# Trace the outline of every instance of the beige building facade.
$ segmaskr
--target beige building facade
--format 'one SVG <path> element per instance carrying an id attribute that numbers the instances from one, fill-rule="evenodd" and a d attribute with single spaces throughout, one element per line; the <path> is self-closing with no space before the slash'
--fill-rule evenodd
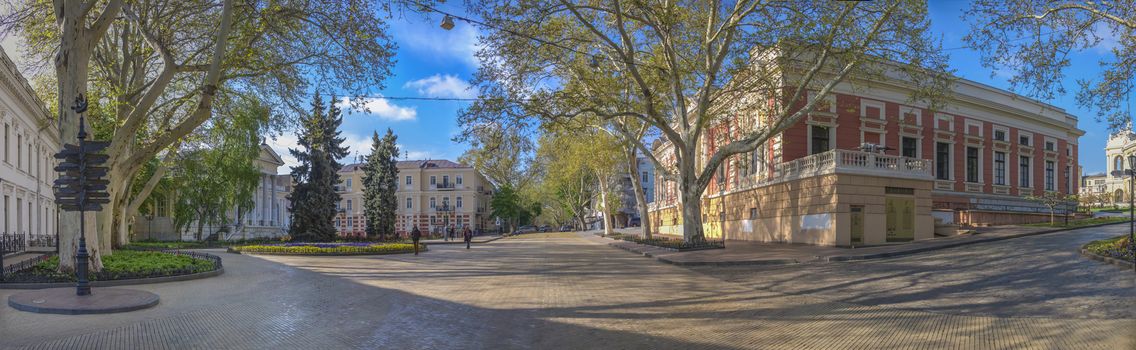
<path id="1" fill-rule="evenodd" d="M 489 216 L 489 202 L 494 187 L 473 167 L 446 160 L 411 160 L 398 162 L 398 177 L 396 221 L 395 230 L 397 234 L 406 236 L 414 225 L 425 232 L 440 233 L 447 227 L 487 230 L 496 229 L 495 220 Z M 366 222 L 363 205 L 363 173 L 362 162 L 344 166 L 340 173 L 341 181 L 337 189 L 342 197 L 339 205 L 340 213 L 334 222 L 341 236 L 365 236 Z"/>
<path id="2" fill-rule="evenodd" d="M 1128 203 L 1131 195 L 1131 178 L 1120 175 L 1113 174 L 1114 171 L 1123 171 L 1127 169 L 1132 169 L 1135 164 L 1129 160 L 1129 157 L 1136 157 L 1136 132 L 1131 131 L 1131 127 L 1111 135 L 1106 144 L 1105 152 L 1106 156 L 1107 169 L 1104 175 L 1107 177 L 1105 191 L 1110 194 L 1108 203 Z"/>

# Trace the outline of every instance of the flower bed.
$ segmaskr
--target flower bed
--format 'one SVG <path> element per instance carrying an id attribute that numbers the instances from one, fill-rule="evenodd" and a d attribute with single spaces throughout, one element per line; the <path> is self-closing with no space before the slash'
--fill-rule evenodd
<path id="1" fill-rule="evenodd" d="M 90 273 L 89 278 L 93 281 L 106 281 L 165 277 L 186 275 L 214 271 L 221 268 L 221 258 L 208 254 L 173 251 L 153 251 L 115 250 L 112 255 L 102 256 L 103 270 Z M 58 273 L 59 260 L 58 256 L 53 256 L 28 268 L 4 276 L 7 283 L 42 283 L 75 281 L 74 273 Z"/>
<path id="2" fill-rule="evenodd" d="M 617 239 L 641 244 L 654 246 L 679 251 L 691 250 L 710 249 L 724 248 L 723 242 L 719 241 L 707 241 L 687 242 L 682 239 L 656 236 L 648 239 L 635 235 L 620 235 Z"/>
<path id="3" fill-rule="evenodd" d="M 339 242 L 335 243 L 292 243 L 237 246 L 229 247 L 229 252 L 242 253 L 291 255 L 372 255 L 391 254 L 414 253 L 414 247 L 413 243 L 382 243 L 360 242 Z M 426 244 L 419 244 L 419 251 L 426 251 Z"/>
<path id="4" fill-rule="evenodd" d="M 1117 237 L 1111 239 L 1101 240 L 1090 242 L 1083 247 L 1090 252 L 1097 255 L 1114 258 L 1126 261 L 1133 261 L 1133 255 L 1130 246 L 1129 238 L 1128 235 Z"/>

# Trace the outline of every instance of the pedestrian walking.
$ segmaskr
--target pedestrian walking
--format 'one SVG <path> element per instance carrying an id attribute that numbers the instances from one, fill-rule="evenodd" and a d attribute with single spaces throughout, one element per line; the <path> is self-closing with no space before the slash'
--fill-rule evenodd
<path id="1" fill-rule="evenodd" d="M 410 234 L 414 247 L 414 255 L 419 255 L 419 242 L 422 235 L 417 226 L 415 225 L 412 230 Z"/>
<path id="2" fill-rule="evenodd" d="M 470 249 L 470 245 L 473 237 L 473 233 L 467 226 L 464 230 L 463 234 L 467 249 Z"/>

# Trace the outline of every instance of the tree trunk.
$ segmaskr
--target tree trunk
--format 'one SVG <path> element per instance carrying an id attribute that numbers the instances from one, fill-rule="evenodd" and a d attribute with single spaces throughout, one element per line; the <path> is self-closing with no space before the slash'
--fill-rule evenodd
<path id="1" fill-rule="evenodd" d="M 86 20 L 81 14 L 82 2 L 75 0 L 58 0 L 55 4 L 55 12 L 60 31 L 60 48 L 54 60 L 57 75 L 58 101 L 58 124 L 61 142 L 65 144 L 77 144 L 77 135 L 79 127 L 78 115 L 70 109 L 76 97 L 86 92 L 88 74 L 87 70 L 92 44 L 86 36 Z M 61 211 L 58 218 L 60 263 L 58 268 L 62 272 L 75 271 L 75 255 L 78 249 L 81 213 L 77 212 Z M 85 233 L 88 244 L 91 271 L 100 271 L 102 266 L 96 221 L 93 213 L 88 213 L 85 222 Z"/>
<path id="2" fill-rule="evenodd" d="M 632 144 L 626 152 L 628 159 L 628 170 L 632 179 L 632 183 L 636 199 L 637 207 L 639 211 L 641 228 L 644 238 L 650 239 L 652 236 L 647 199 L 645 195 L 645 191 L 639 173 L 639 169 L 637 155 L 637 150 Z"/>
<path id="3" fill-rule="evenodd" d="M 603 181 L 602 177 L 597 177 L 600 193 L 600 203 L 597 207 L 601 209 L 601 215 L 603 219 L 603 234 L 606 236 L 612 234 L 612 221 L 608 204 L 607 195 L 608 197 L 608 190 Z"/>
<path id="4" fill-rule="evenodd" d="M 701 192 L 696 184 L 688 184 L 681 187 L 681 201 L 680 205 L 682 216 L 683 234 L 685 242 L 698 242 L 704 240 L 701 206 Z M 695 180 L 689 180 L 691 183 Z"/>

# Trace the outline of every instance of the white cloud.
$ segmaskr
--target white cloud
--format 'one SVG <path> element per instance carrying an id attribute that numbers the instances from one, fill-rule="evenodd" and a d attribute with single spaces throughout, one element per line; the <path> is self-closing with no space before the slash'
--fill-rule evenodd
<path id="1" fill-rule="evenodd" d="M 412 121 L 416 119 L 417 113 L 416 107 L 404 107 L 393 104 L 388 100 L 381 97 L 368 97 L 364 98 L 358 108 L 352 105 L 350 98 L 344 96 L 339 102 L 344 109 L 359 113 L 371 114 L 383 119 L 394 121 Z"/>
<path id="2" fill-rule="evenodd" d="M 421 95 L 431 97 L 454 98 L 473 98 L 476 96 L 467 82 L 453 75 L 447 75 L 436 74 L 426 78 L 410 81 L 404 84 L 404 88 L 414 89 Z"/>
<path id="3" fill-rule="evenodd" d="M 286 134 L 270 137 L 265 142 L 281 157 L 285 164 L 281 167 L 277 169 L 278 174 L 287 174 L 291 172 L 291 167 L 296 166 L 299 164 L 295 157 L 290 154 L 289 148 L 298 148 L 298 137 L 292 133 L 284 133 Z"/>
<path id="4" fill-rule="evenodd" d="M 399 22 L 392 26 L 394 30 L 394 37 L 399 38 L 400 49 L 404 48 L 429 54 L 434 57 L 445 59 L 454 59 L 462 61 L 472 67 L 478 67 L 480 62 L 475 55 L 481 46 L 477 38 L 479 33 L 477 28 L 471 24 L 459 21 L 453 29 L 448 31 L 437 27 L 441 18 L 433 19 L 424 22 L 411 20 Z"/>
<path id="5" fill-rule="evenodd" d="M 1113 49 L 1117 49 L 1121 47 L 1120 40 L 1120 36 L 1117 31 L 1104 22 L 1098 22 L 1093 26 L 1093 31 L 1101 40 L 1094 48 L 1098 54 L 1113 54 Z"/>

